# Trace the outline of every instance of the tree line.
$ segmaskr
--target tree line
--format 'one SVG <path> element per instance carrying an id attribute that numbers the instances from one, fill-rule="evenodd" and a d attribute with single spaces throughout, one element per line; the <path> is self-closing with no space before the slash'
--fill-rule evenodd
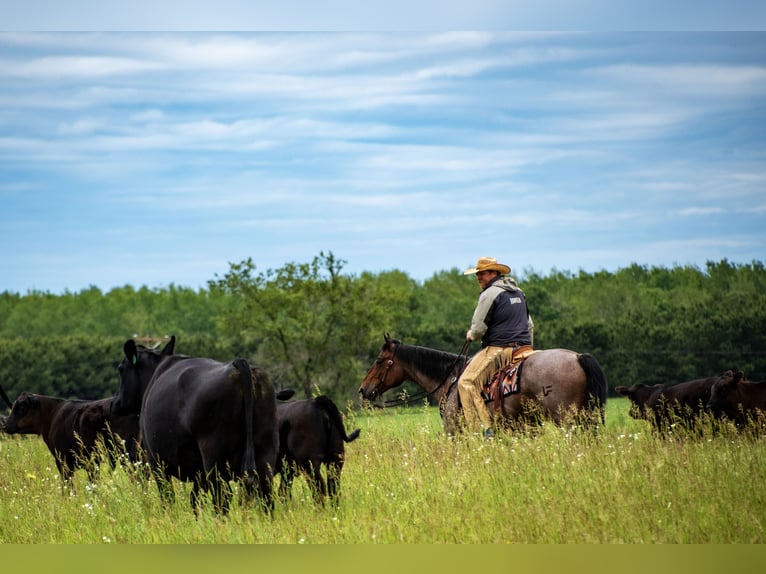
<path id="1" fill-rule="evenodd" d="M 288 263 L 277 269 L 259 270 L 251 258 L 231 265 L 226 273 L 210 280 L 206 288 L 192 289 L 174 285 L 162 288 L 124 286 L 104 293 L 96 287 L 58 295 L 39 291 L 0 293 L 0 382 L 13 400 L 22 390 L 62 397 L 92 399 L 114 395 L 123 343 L 130 337 L 150 345 L 175 334 L 177 353 L 227 360 L 240 356 L 267 370 L 278 388 L 292 388 L 305 397 L 326 393 L 342 405 L 356 398 L 356 389 L 382 344 L 384 332 L 411 344 L 458 352 L 478 295 L 477 282 L 457 268 L 441 271 L 420 283 L 399 270 L 355 275 L 344 272 L 345 261 L 323 251 L 308 263 Z M 534 319 L 536 349 L 562 347 L 593 354 L 606 371 L 611 389 L 618 385 L 672 383 L 703 377 L 727 369 L 742 369 L 751 380 L 762 380 L 766 372 L 766 274 L 762 261 L 741 265 L 724 260 L 697 266 L 653 267 L 634 264 L 615 272 L 551 271 L 546 276 L 532 271 L 516 277 L 525 293 Z"/>

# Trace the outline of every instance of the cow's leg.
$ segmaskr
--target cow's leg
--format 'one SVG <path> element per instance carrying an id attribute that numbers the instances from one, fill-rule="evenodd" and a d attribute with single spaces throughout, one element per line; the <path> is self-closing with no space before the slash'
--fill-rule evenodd
<path id="1" fill-rule="evenodd" d="M 224 515 L 228 514 L 230 506 L 230 502 L 232 497 L 232 491 L 229 482 L 222 477 L 216 470 L 208 480 L 208 487 L 211 493 L 213 503 L 216 513 Z"/>
<path id="2" fill-rule="evenodd" d="M 168 474 L 162 465 L 154 463 L 151 467 L 151 471 L 157 485 L 159 495 L 162 505 L 169 506 L 174 502 L 175 498 L 172 481 L 172 476 Z"/>
<path id="3" fill-rule="evenodd" d="M 328 497 L 333 501 L 337 500 L 340 492 L 340 480 L 343 467 L 343 460 L 341 459 L 331 462 L 326 465 L 327 471 L 327 489 Z"/>
<path id="4" fill-rule="evenodd" d="M 57 457 L 56 456 L 55 462 L 61 478 L 61 489 L 62 495 L 66 495 L 72 488 L 72 484 L 73 470 L 65 461 Z"/>
<path id="5" fill-rule="evenodd" d="M 80 456 L 82 464 L 87 474 L 89 482 L 93 484 L 97 482 L 99 469 L 100 459 L 98 451 L 94 449 L 90 454 L 86 454 L 84 450 Z"/>
<path id="6" fill-rule="evenodd" d="M 206 472 L 201 472 L 196 475 L 194 480 L 190 497 L 190 501 L 196 517 L 198 513 L 199 501 L 204 492 L 209 492 L 211 496 L 211 500 L 216 513 L 224 515 L 228 513 L 231 499 L 233 495 L 229 482 L 223 478 L 217 468 L 213 467 L 212 469 Z"/>
<path id="7" fill-rule="evenodd" d="M 325 497 L 327 493 L 327 487 L 324 479 L 321 473 L 321 461 L 318 460 L 314 461 L 309 461 L 304 468 L 306 474 L 313 491 L 315 499 L 318 502 L 323 503 Z"/>
<path id="8" fill-rule="evenodd" d="M 273 491 L 274 471 L 272 463 L 265 461 L 259 459 L 256 463 L 257 478 L 259 491 L 257 493 L 257 498 L 266 512 L 272 511 L 274 506 L 274 495 Z"/>
<path id="9" fill-rule="evenodd" d="M 205 490 L 202 484 L 200 479 L 195 478 L 192 482 L 192 486 L 189 497 L 190 504 L 196 519 L 198 516 L 198 510 L 199 502 L 201 494 Z"/>
<path id="10" fill-rule="evenodd" d="M 291 497 L 292 488 L 295 472 L 295 462 L 284 458 L 281 462 L 279 473 L 280 477 L 280 482 L 278 491 L 281 498 L 285 500 Z"/>

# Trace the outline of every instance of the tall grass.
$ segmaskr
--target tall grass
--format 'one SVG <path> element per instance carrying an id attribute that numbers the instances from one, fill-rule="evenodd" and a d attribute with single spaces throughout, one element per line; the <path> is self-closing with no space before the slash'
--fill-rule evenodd
<path id="1" fill-rule="evenodd" d="M 472 436 L 446 438 L 437 411 L 427 407 L 346 414 L 346 428 L 362 428 L 361 438 L 348 445 L 339 505 L 315 505 L 304 480 L 296 480 L 291 500 L 277 502 L 272 517 L 236 503 L 227 517 L 216 516 L 208 504 L 196 518 L 189 507 L 189 485 L 175 483 L 176 501 L 163 507 L 154 484 L 138 478 L 128 467 L 102 468 L 99 482 L 90 485 L 83 470 L 76 473 L 72 491 L 63 490 L 52 458 L 39 437 L 2 437 L 0 450 L 0 543 L 471 543 L 763 543 L 766 539 L 766 441 L 754 434 L 704 429 L 700 436 L 676 428 L 660 439 L 643 422 L 630 419 L 626 399 L 610 400 L 606 427 L 596 435 L 546 425 L 536 434 L 501 434 L 491 441 Z"/>

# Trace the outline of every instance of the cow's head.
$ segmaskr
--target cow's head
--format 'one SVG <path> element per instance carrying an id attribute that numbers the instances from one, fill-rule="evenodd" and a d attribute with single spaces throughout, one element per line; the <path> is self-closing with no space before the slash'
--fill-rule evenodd
<path id="1" fill-rule="evenodd" d="M 174 353 L 175 336 L 172 336 L 169 342 L 161 350 L 148 348 L 136 344 L 134 340 L 129 338 L 123 345 L 124 357 L 118 367 L 119 383 L 119 388 L 112 401 L 111 412 L 116 415 L 138 414 L 140 411 L 144 393 L 155 371 L 162 360 Z"/>
<path id="2" fill-rule="evenodd" d="M 641 383 L 637 383 L 630 387 L 620 386 L 615 387 L 615 391 L 619 394 L 628 398 L 630 402 L 630 409 L 629 413 L 632 418 L 639 419 L 648 419 L 647 409 L 653 409 L 656 403 L 656 398 L 663 388 L 663 384 L 648 385 Z"/>
<path id="3" fill-rule="evenodd" d="M 738 396 L 737 389 L 740 382 L 746 379 L 743 371 L 734 372 L 729 370 L 720 374 L 717 379 L 712 385 L 710 391 L 710 397 L 706 406 L 715 416 L 719 417 L 722 415 L 732 416 L 738 411 Z"/>
<path id="4" fill-rule="evenodd" d="M 41 432 L 40 413 L 40 402 L 38 396 L 27 392 L 22 392 L 13 404 L 10 413 L 4 423 L 4 431 L 9 434 L 38 434 Z"/>

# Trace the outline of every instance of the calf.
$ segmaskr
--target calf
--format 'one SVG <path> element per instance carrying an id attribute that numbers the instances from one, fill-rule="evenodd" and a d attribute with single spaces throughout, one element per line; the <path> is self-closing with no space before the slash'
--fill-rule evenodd
<path id="1" fill-rule="evenodd" d="M 78 421 L 78 433 L 83 443 L 87 445 L 91 444 L 95 445 L 99 438 L 103 439 L 113 469 L 119 457 L 126 457 L 129 462 L 134 463 L 141 461 L 139 434 L 139 419 L 137 414 L 121 415 L 113 415 L 111 411 L 112 397 L 104 399 L 86 402 L 80 414 Z"/>
<path id="2" fill-rule="evenodd" d="M 745 426 L 760 415 L 766 414 L 766 383 L 747 381 L 742 371 L 738 371 L 728 377 L 719 379 L 713 386 L 706 407 L 717 417 L 725 417 L 733 421 L 739 427 Z"/>
<path id="3" fill-rule="evenodd" d="M 91 481 L 95 480 L 95 472 L 98 459 L 97 446 L 98 440 L 102 439 L 109 450 L 118 442 L 124 441 L 129 444 L 135 441 L 138 430 L 138 417 L 114 417 L 110 415 L 111 397 L 94 401 L 71 400 L 43 395 L 22 392 L 12 406 L 11 411 L 4 424 L 4 431 L 9 434 L 36 434 L 41 436 L 53 456 L 62 478 L 65 482 L 70 481 L 74 471 L 79 468 L 85 468 Z"/>
<path id="4" fill-rule="evenodd" d="M 350 435 L 346 434 L 341 413 L 333 401 L 324 395 L 311 399 L 276 403 L 279 433 L 279 446 L 276 470 L 280 475 L 279 492 L 283 497 L 289 495 L 295 472 L 300 471 L 305 474 L 316 499 L 322 502 L 326 496 L 333 500 L 337 500 L 340 488 L 340 479 L 345 457 L 345 444 L 354 440 L 360 435 L 360 429 L 354 430 Z M 320 466 L 326 464 L 326 482 L 322 475 Z"/>
<path id="5" fill-rule="evenodd" d="M 659 384 L 652 386 L 637 384 L 629 388 L 616 386 L 615 390 L 631 399 L 631 415 L 635 418 L 647 419 L 658 431 L 665 431 L 673 424 L 681 423 L 689 429 L 694 428 L 705 413 L 712 386 L 722 378 L 731 377 L 731 371 L 724 372 L 705 378 L 696 379 L 666 386 Z"/>
<path id="6" fill-rule="evenodd" d="M 628 397 L 631 403 L 630 410 L 630 414 L 633 418 L 641 420 L 651 420 L 653 417 L 653 410 L 657 403 L 657 399 L 663 387 L 662 383 L 651 386 L 639 383 L 630 387 L 620 386 L 615 387 L 615 391 L 619 394 Z"/>
<path id="7" fill-rule="evenodd" d="M 665 431 L 671 424 L 682 423 L 688 428 L 694 428 L 701 415 L 705 414 L 705 407 L 709 399 L 712 386 L 721 376 L 726 376 L 726 372 L 709 377 L 692 380 L 664 387 L 657 397 L 657 403 L 654 408 L 656 427 Z"/>

